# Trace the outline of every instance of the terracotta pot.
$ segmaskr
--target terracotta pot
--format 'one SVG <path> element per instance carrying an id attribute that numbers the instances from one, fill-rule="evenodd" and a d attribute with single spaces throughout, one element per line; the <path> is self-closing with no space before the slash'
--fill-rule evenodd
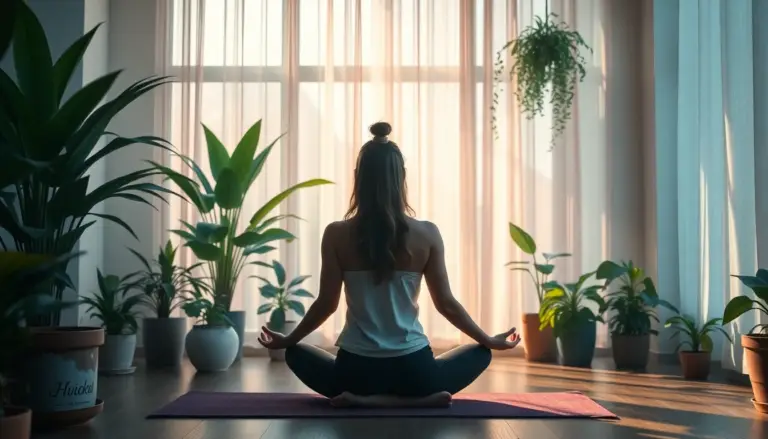
<path id="1" fill-rule="evenodd" d="M 527 360 L 533 362 L 539 362 L 552 363 L 557 362 L 557 345 L 551 326 L 539 331 L 540 321 L 538 313 L 527 313 L 522 316 L 523 325 L 522 330 L 522 338 L 525 349 L 525 355 Z"/>
<path id="2" fill-rule="evenodd" d="M 4 416 L 0 417 L 0 438 L 5 439 L 29 439 L 31 434 L 31 410 L 21 407 L 3 406 Z"/>
<path id="3" fill-rule="evenodd" d="M 648 364 L 650 344 L 650 334 L 642 335 L 626 335 L 612 334 L 612 354 L 617 369 L 622 370 L 645 370 Z"/>
<path id="4" fill-rule="evenodd" d="M 711 352 L 693 351 L 679 351 L 679 358 L 681 365 L 683 377 L 687 380 L 692 380 L 703 381 L 707 380 L 710 373 L 711 359 Z"/>
<path id="5" fill-rule="evenodd" d="M 754 396 L 755 407 L 760 411 L 764 413 L 768 413 L 768 335 L 741 335 L 741 342 L 745 352 L 745 359 L 749 374 Z"/>
<path id="6" fill-rule="evenodd" d="M 34 412 L 33 423 L 37 426 L 41 422 L 46 423 L 45 428 L 56 428 L 83 423 L 91 418 L 84 419 L 84 413 L 98 414 L 97 405 L 98 361 L 99 346 L 104 344 L 105 336 L 103 328 L 83 327 L 43 327 L 31 329 L 31 349 L 25 363 L 25 380 L 28 390 L 22 395 L 23 405 L 28 407 Z"/>

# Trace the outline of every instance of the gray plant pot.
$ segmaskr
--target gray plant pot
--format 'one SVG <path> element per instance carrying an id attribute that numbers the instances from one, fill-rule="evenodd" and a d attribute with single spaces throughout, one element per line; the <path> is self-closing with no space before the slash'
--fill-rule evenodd
<path id="1" fill-rule="evenodd" d="M 590 368 L 593 360 L 596 342 L 596 322 L 584 322 L 571 326 L 557 338 L 557 343 L 560 356 L 561 364 L 565 366 Z"/>
<path id="2" fill-rule="evenodd" d="M 135 334 L 126 334 L 116 335 L 106 334 L 104 344 L 99 350 L 99 373 L 106 374 L 128 374 L 134 372 L 133 362 L 135 353 L 137 338 Z"/>
<path id="3" fill-rule="evenodd" d="M 238 349 L 235 361 L 239 361 L 242 357 L 243 353 L 244 339 L 245 328 L 246 322 L 246 311 L 228 311 L 226 314 L 233 323 L 233 328 L 237 334 L 239 342 L 238 343 Z"/>
<path id="4" fill-rule="evenodd" d="M 143 321 L 143 331 L 142 336 L 145 360 L 147 368 L 153 369 L 166 368 L 176 368 L 180 367 L 184 351 L 184 347 L 187 330 L 187 317 L 171 317 L 169 318 L 145 318 Z"/>
<path id="5" fill-rule="evenodd" d="M 185 344 L 186 351 L 190 361 L 199 372 L 217 372 L 227 370 L 234 362 L 238 351 L 239 339 L 236 332 L 232 327 L 226 326 L 209 326 L 195 325 L 186 337 Z"/>
<path id="6" fill-rule="evenodd" d="M 291 333 L 296 327 L 297 323 L 293 321 L 286 321 L 282 328 L 277 328 L 267 325 L 273 330 L 282 333 L 286 335 Z M 285 349 L 279 350 L 270 350 L 268 351 L 270 359 L 274 361 L 285 361 Z"/>

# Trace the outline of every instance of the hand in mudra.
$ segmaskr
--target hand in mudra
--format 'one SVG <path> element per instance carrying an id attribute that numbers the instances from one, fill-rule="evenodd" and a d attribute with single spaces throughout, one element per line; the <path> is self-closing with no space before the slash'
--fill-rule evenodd
<path id="1" fill-rule="evenodd" d="M 290 343 L 285 335 L 276 331 L 271 330 L 265 326 L 262 326 L 262 331 L 258 339 L 259 343 L 266 348 L 272 350 L 277 350 L 284 349 L 290 347 Z"/>
<path id="2" fill-rule="evenodd" d="M 520 343 L 521 339 L 520 335 L 516 332 L 516 328 L 512 327 L 508 332 L 501 333 L 489 338 L 484 344 L 488 348 L 494 350 L 507 350 L 515 348 Z"/>

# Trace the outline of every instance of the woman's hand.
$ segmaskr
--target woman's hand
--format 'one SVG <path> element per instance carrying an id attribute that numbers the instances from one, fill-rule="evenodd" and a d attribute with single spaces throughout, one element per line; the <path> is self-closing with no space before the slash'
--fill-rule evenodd
<path id="1" fill-rule="evenodd" d="M 520 343 L 521 339 L 520 335 L 516 332 L 516 328 L 512 327 L 509 331 L 491 337 L 482 344 L 492 350 L 507 350 L 515 348 Z"/>
<path id="2" fill-rule="evenodd" d="M 284 334 L 271 330 L 265 326 L 262 326 L 262 331 L 258 339 L 259 343 L 266 348 L 272 350 L 279 350 L 284 349 L 291 346 L 296 343 L 291 342 Z"/>

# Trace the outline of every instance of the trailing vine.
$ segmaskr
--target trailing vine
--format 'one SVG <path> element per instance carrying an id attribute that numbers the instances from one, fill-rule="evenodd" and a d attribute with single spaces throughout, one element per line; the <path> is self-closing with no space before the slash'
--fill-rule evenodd
<path id="1" fill-rule="evenodd" d="M 494 80 L 495 88 L 492 109 L 492 128 L 498 139 L 498 129 L 496 112 L 501 85 L 504 81 L 504 56 L 507 52 L 513 63 L 508 75 L 517 79 L 516 96 L 523 112 L 529 119 L 543 115 L 546 96 L 549 94 L 552 107 L 552 143 L 562 133 L 571 117 L 571 108 L 578 83 L 582 81 L 586 75 L 586 61 L 580 53 L 581 48 L 593 52 L 577 31 L 570 30 L 565 22 L 556 22 L 557 14 L 547 14 L 545 19 L 536 17 L 533 25 L 524 29 L 516 39 L 508 42 L 497 52 L 494 67 Z"/>

